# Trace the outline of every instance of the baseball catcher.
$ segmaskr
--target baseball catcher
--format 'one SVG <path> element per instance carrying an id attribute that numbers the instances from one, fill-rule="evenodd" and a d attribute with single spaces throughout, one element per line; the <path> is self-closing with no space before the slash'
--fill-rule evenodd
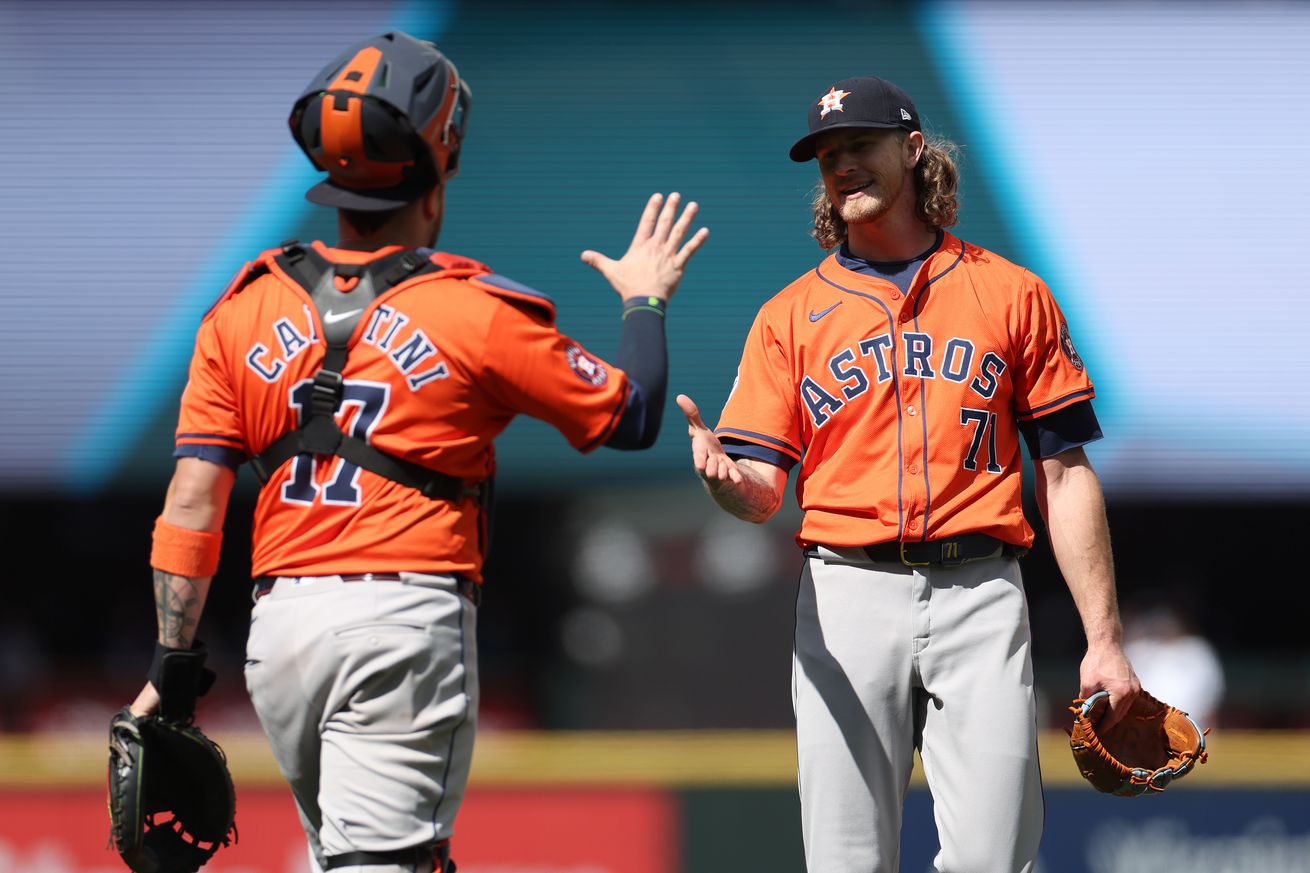
<path id="1" fill-rule="evenodd" d="M 158 647 L 150 678 L 160 692 L 160 708 L 156 715 L 138 716 L 127 706 L 112 719 L 109 739 L 108 796 L 112 844 L 130 869 L 139 873 L 196 873 L 218 850 L 236 839 L 234 788 L 223 751 L 193 724 L 195 699 L 209 689 L 215 675 L 204 668 L 205 650 L 200 643 L 190 651 Z"/>
<path id="2" fill-rule="evenodd" d="M 1099 791 L 1128 797 L 1163 791 L 1170 784 L 1190 772 L 1197 763 L 1205 763 L 1208 758 L 1204 731 L 1184 712 L 1160 701 L 1143 691 L 1139 693 L 1126 714 L 1118 723 L 1103 731 L 1096 727 L 1109 706 L 1109 692 L 1100 691 L 1085 699 L 1075 699 L 1070 709 L 1075 717 L 1070 739 L 1073 755 L 1082 776 Z"/>
<path id="3" fill-rule="evenodd" d="M 375 873 L 454 872 L 449 847 L 470 771 L 479 700 L 476 630 L 492 511 L 495 439 L 515 415 L 535 416 L 555 427 L 577 450 L 650 448 L 659 433 L 668 373 L 664 316 L 689 259 L 709 234 L 704 227 L 687 236 L 698 207 L 676 193 L 651 195 L 627 252 L 617 261 L 590 249 L 580 254 L 620 295 L 618 364 L 600 360 L 559 330 L 551 298 L 474 260 L 434 249 L 445 218 L 447 183 L 456 178 L 472 95 L 453 62 L 431 43 L 394 30 L 356 43 L 320 69 L 290 109 L 289 130 L 313 165 L 327 174 L 305 197 L 337 211 L 336 243 L 289 241 L 247 262 L 200 324 L 178 418 L 176 464 L 150 550 L 161 641 L 186 655 L 221 553 L 222 528 L 238 467 L 249 462 L 261 486 L 251 551 L 253 601 L 244 672 L 252 703 L 295 798 L 315 870 L 367 869 Z M 137 870 L 193 870 L 226 839 L 232 824 L 231 787 L 217 751 L 191 735 L 191 772 L 151 789 L 152 767 L 151 733 L 126 716 L 116 723 L 115 822 L 120 847 L 176 857 L 177 866 L 131 866 Z M 139 816 L 167 809 L 174 818 L 140 837 Z M 147 683 L 130 712 L 150 714 L 156 689 Z M 168 691 L 160 687 L 166 702 L 161 729 L 191 722 L 168 718 Z M 265 349 L 228 356 L 221 348 Z"/>

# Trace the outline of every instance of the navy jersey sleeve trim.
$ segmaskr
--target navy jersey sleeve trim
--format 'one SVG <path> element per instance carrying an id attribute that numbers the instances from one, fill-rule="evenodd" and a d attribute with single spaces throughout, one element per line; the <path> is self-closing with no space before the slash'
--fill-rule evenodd
<path id="1" fill-rule="evenodd" d="M 799 449 L 795 448 L 783 441 L 773 437 L 746 430 L 728 427 L 720 427 L 715 430 L 716 436 L 726 434 L 743 437 L 747 441 L 758 443 L 762 442 L 776 447 L 791 456 L 798 461 L 802 453 Z"/>
<path id="2" fill-rule="evenodd" d="M 756 444 L 727 438 L 721 440 L 725 453 L 734 460 L 749 459 L 762 461 L 776 466 L 788 471 L 797 463 L 796 459 L 782 452 Z"/>
<path id="3" fill-rule="evenodd" d="M 581 447 L 579 451 L 584 454 L 589 453 L 607 442 L 611 437 L 623 413 L 626 409 L 633 386 L 629 383 L 624 395 L 615 406 L 607 423 L 600 435 Z"/>
<path id="4" fill-rule="evenodd" d="M 1090 400 L 1083 400 L 1043 416 L 1019 422 L 1019 428 L 1027 446 L 1031 457 L 1037 460 L 1053 457 L 1065 451 L 1083 446 L 1102 438 L 1102 432 Z"/>
<path id="5" fill-rule="evenodd" d="M 223 435 L 203 433 L 180 433 L 176 435 L 176 439 L 198 439 L 220 441 L 244 450 L 245 444 L 241 439 Z"/>
<path id="6" fill-rule="evenodd" d="M 175 458 L 193 457 L 236 470 L 247 460 L 246 452 L 227 447 L 205 444 L 186 444 L 177 447 L 174 452 Z"/>
<path id="7" fill-rule="evenodd" d="M 1090 399 L 1094 394 L 1094 388 L 1087 388 L 1069 394 L 1055 400 L 1028 410 L 1020 410 L 1019 415 L 1027 417 L 1033 417 L 1040 416 L 1046 411 L 1067 403 L 1071 400 L 1078 398 L 1086 398 Z"/>

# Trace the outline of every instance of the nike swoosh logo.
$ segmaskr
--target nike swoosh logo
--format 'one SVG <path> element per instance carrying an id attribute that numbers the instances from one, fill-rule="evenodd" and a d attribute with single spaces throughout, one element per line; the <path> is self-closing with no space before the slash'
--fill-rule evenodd
<path id="1" fill-rule="evenodd" d="M 362 307 L 342 313 L 334 313 L 330 308 L 323 316 L 323 320 L 325 324 L 334 324 L 362 312 Z"/>
<path id="2" fill-rule="evenodd" d="M 844 301 L 838 301 L 838 302 L 816 314 L 812 310 L 809 314 L 809 320 L 812 322 L 817 322 L 840 305 Z"/>

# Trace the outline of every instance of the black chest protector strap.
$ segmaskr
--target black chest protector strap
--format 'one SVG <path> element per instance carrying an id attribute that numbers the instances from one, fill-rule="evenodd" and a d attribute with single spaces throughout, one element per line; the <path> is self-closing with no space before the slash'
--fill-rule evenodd
<path id="1" fill-rule="evenodd" d="M 343 375 L 349 352 L 349 340 L 362 315 L 375 298 L 406 279 L 439 269 L 434 263 L 412 251 L 402 251 L 364 265 L 333 264 L 312 249 L 293 241 L 283 245 L 282 252 L 274 257 L 280 268 L 308 292 L 319 313 L 327 347 L 321 369 L 314 375 L 310 403 L 303 411 L 300 427 L 283 435 L 251 460 L 251 466 L 262 485 L 287 461 L 296 455 L 334 455 L 382 477 L 415 489 L 428 498 L 455 501 L 469 496 L 484 504 L 485 483 L 467 487 L 462 479 L 430 469 L 379 450 L 362 439 L 342 432 L 334 417 L 342 401 L 344 381 Z"/>

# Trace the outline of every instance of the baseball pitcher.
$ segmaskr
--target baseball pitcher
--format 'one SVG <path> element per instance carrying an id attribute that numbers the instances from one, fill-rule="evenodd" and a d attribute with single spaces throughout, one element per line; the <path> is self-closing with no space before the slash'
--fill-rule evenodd
<path id="1" fill-rule="evenodd" d="M 1026 600 L 1017 561 L 1034 539 L 1022 509 L 1020 438 L 1036 460 L 1037 492 L 1055 553 L 1085 625 L 1088 647 L 1079 678 L 1083 695 L 1108 690 L 1112 720 L 1121 716 L 1140 688 L 1123 653 L 1102 493 L 1082 446 L 1102 436 L 1092 408 L 1093 387 L 1062 314 L 1046 285 L 1031 272 L 946 232 L 955 222 L 957 173 L 949 142 L 925 140 L 916 108 L 904 90 L 882 79 L 860 76 L 824 88 L 809 107 L 809 131 L 790 148 L 794 162 L 817 161 L 821 183 L 813 203 L 815 238 L 831 255 L 761 306 L 747 338 L 733 390 L 714 432 L 706 427 L 690 397 L 677 398 L 688 420 L 695 467 L 716 503 L 739 518 L 761 523 L 780 507 L 790 469 L 799 467 L 796 494 L 805 516 L 796 538 L 805 555 L 797 600 L 793 682 L 804 842 L 810 873 L 896 873 L 903 803 L 916 747 L 921 752 L 940 837 L 937 871 L 1032 871 L 1043 823 Z"/>

